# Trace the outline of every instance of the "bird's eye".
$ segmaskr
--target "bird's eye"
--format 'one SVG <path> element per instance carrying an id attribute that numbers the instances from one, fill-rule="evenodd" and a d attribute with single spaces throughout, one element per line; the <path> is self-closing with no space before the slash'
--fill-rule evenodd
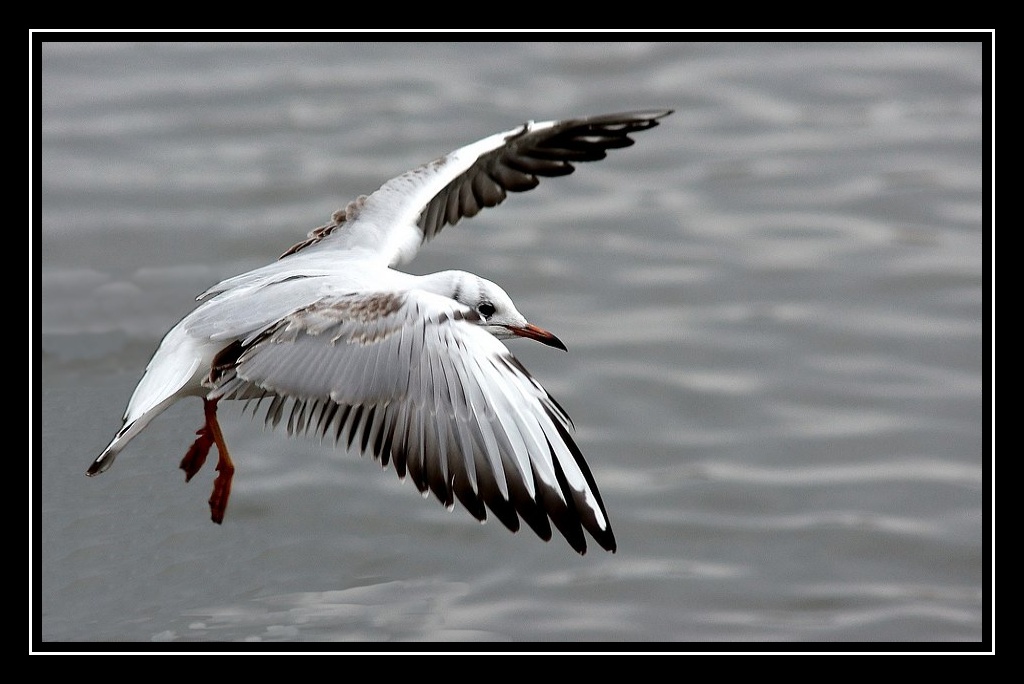
<path id="1" fill-rule="evenodd" d="M 495 306 L 489 302 L 481 302 L 477 308 L 477 312 L 486 320 L 490 318 L 495 312 Z"/>

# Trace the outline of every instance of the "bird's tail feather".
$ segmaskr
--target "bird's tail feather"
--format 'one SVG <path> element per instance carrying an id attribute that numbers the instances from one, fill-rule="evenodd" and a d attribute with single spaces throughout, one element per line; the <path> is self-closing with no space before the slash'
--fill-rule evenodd
<path id="1" fill-rule="evenodd" d="M 87 476 L 91 477 L 103 472 L 109 468 L 113 463 L 119 450 L 112 445 L 106 449 L 95 459 L 86 472 Z"/>
<path id="2" fill-rule="evenodd" d="M 137 420 L 125 424 L 106 448 L 93 462 L 87 470 L 86 474 L 91 477 L 103 472 L 107 470 L 113 463 L 117 455 L 120 451 L 135 434 L 141 429 L 142 425 L 138 425 L 139 421 Z M 146 419 L 143 424 L 149 421 Z"/>
<path id="3" fill-rule="evenodd" d="M 119 452 L 154 418 L 179 397 L 173 395 L 136 418 L 125 423 L 102 453 L 94 460 L 85 473 L 91 477 L 101 473 L 110 468 Z"/>
<path id="4" fill-rule="evenodd" d="M 107 447 L 92 463 L 86 471 L 87 475 L 94 476 L 107 470 L 113 463 L 118 453 L 144 428 L 158 415 L 183 395 L 198 394 L 199 386 L 192 387 L 198 369 L 210 359 L 205 359 L 199 342 L 188 337 L 180 325 L 172 329 L 161 343 L 134 392 L 125 412 L 124 424 Z"/>

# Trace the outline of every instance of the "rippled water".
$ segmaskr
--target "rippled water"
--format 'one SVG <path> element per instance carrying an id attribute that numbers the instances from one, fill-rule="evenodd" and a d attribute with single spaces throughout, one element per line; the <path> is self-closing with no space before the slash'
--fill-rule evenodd
<path id="1" fill-rule="evenodd" d="M 41 637 L 46 642 L 469 642 L 963 642 L 976 645 L 983 637 L 982 308 L 982 47 L 978 44 L 616 44 L 67 44 L 42 46 L 42 230 L 33 243 L 41 258 L 38 447 Z M 239 470 L 226 524 L 210 524 L 206 505 L 213 469 L 186 485 L 177 464 L 202 421 L 199 401 L 181 403 L 159 417 L 102 478 L 86 479 L 83 471 L 120 426 L 120 415 L 157 342 L 210 284 L 273 259 L 346 202 L 392 176 L 460 145 L 527 120 L 671 106 L 678 111 L 635 144 L 445 231 L 411 266 L 417 272 L 461 267 L 502 284 L 529 318 L 564 339 L 568 355 L 523 341 L 510 347 L 571 414 L 615 527 L 620 550 L 577 556 L 566 543 L 475 523 L 464 510 L 447 511 L 365 458 L 270 432 L 229 406 L 221 418 Z"/>

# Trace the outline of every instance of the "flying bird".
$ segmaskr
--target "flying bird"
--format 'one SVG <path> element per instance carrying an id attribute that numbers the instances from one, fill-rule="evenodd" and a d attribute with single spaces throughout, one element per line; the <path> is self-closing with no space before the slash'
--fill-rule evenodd
<path id="1" fill-rule="evenodd" d="M 595 480 L 571 434 L 574 428 L 567 413 L 500 341 L 522 336 L 565 351 L 565 345 L 553 334 L 527 321 L 501 286 L 469 272 L 447 271 L 419 276 L 396 270 L 445 227 L 504 201 L 508 192 L 522 192 L 539 185 L 539 178 L 571 174 L 575 163 L 602 160 L 608 150 L 633 145 L 630 135 L 653 128 L 673 110 L 650 110 L 525 124 L 480 140 L 394 178 L 369 195 L 357 198 L 271 264 L 222 281 L 197 297 L 198 305 L 165 335 L 129 401 L 120 431 L 86 471 L 90 477 L 109 469 L 119 452 L 161 412 L 183 397 L 202 397 L 205 421 L 180 464 L 188 482 L 200 470 L 214 444 L 219 455 L 210 505 L 212 522 L 223 522 L 235 469 L 216 416 L 221 400 L 248 400 L 272 427 L 284 423 L 289 434 L 314 433 L 379 460 L 451 509 L 456 499 L 480 522 L 489 512 L 515 533 L 523 520 L 545 542 L 552 537 L 551 522 L 579 554 L 587 550 L 584 528 L 602 548 L 614 552 L 617 544 Z"/>

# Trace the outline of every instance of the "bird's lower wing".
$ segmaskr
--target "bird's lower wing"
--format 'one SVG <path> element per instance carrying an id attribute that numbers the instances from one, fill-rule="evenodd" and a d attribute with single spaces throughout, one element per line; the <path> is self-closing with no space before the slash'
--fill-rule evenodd
<path id="1" fill-rule="evenodd" d="M 604 549 L 615 550 L 615 542 L 597 486 L 573 438 L 569 417 L 503 344 L 475 323 L 475 312 L 449 299 L 415 290 L 407 293 L 370 293 L 326 297 L 288 315 L 266 329 L 225 349 L 215 362 L 210 398 L 262 399 L 269 424 L 284 424 L 291 433 L 316 432 L 393 465 L 401 477 L 407 474 L 421 492 L 431 491 L 449 508 L 457 498 L 478 520 L 485 520 L 487 508 L 511 530 L 518 530 L 520 517 L 545 541 L 551 537 L 549 519 L 579 553 L 586 552 L 585 528 Z"/>

